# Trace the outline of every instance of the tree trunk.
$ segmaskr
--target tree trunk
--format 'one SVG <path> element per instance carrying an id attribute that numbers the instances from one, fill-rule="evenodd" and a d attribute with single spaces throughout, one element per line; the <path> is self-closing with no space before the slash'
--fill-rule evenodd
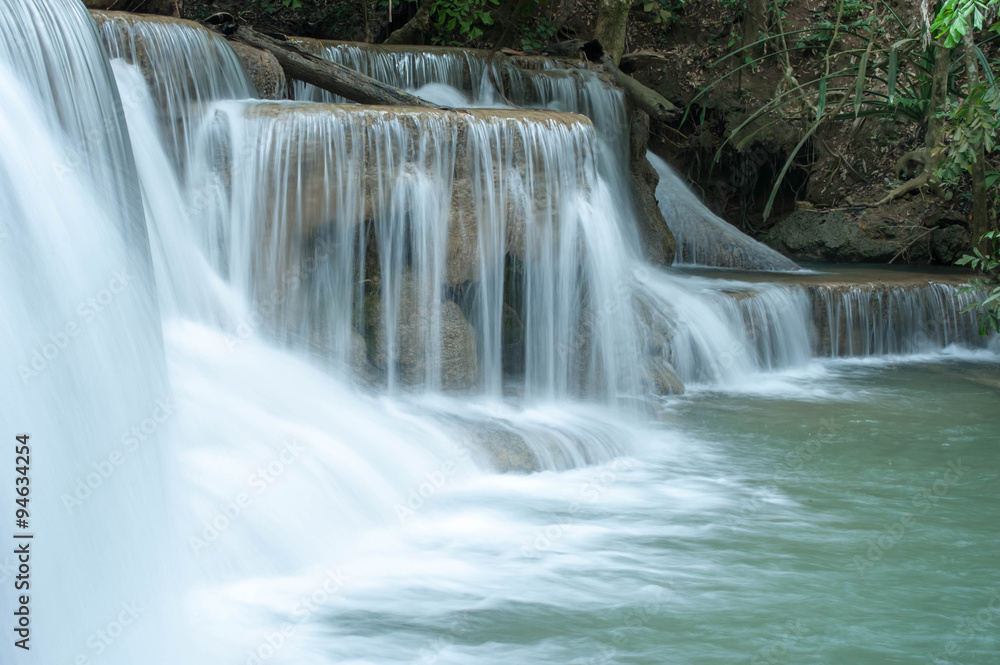
<path id="1" fill-rule="evenodd" d="M 414 95 L 376 80 L 344 66 L 304 52 L 288 42 L 282 42 L 259 33 L 245 26 L 241 26 L 227 38 L 273 53 L 288 77 L 306 82 L 337 95 L 362 104 L 412 106 L 430 108 L 437 107 Z"/>
<path id="2" fill-rule="evenodd" d="M 398 29 L 391 33 L 383 43 L 386 44 L 411 44 L 415 43 L 416 38 L 430 30 L 430 2 L 427 0 L 422 0 L 419 4 L 416 13 L 408 22 Z"/>
<path id="3" fill-rule="evenodd" d="M 598 40 L 603 46 L 605 52 L 616 65 L 623 54 L 625 46 L 627 24 L 629 9 L 631 4 L 630 0 L 598 0 L 597 7 L 597 13 L 594 39 Z"/>
<path id="4" fill-rule="evenodd" d="M 618 87 L 623 90 L 628 100 L 634 105 L 648 114 L 652 120 L 668 121 L 677 117 L 681 110 L 659 94 L 622 72 L 611 58 L 605 53 L 601 60 L 613 83 Z"/>
<path id="5" fill-rule="evenodd" d="M 949 68 L 951 57 L 951 50 L 945 47 L 942 39 L 935 44 L 935 58 L 932 73 L 932 88 L 928 114 L 928 121 L 925 136 L 925 144 L 929 150 L 937 145 L 942 122 L 937 116 L 944 107 L 947 94 Z"/>
<path id="6" fill-rule="evenodd" d="M 973 242 L 979 244 L 981 250 L 986 250 L 985 243 L 980 243 L 980 238 L 989 231 L 988 205 L 985 181 L 985 149 L 981 140 L 975 148 L 976 154 L 971 170 L 972 182 L 973 212 Z M 968 81 L 968 89 L 970 96 L 980 82 L 974 37 L 974 27 L 970 18 L 963 40 Z"/>
<path id="7" fill-rule="evenodd" d="M 743 32 L 742 47 L 747 47 L 759 40 L 767 34 L 767 0 L 747 0 L 743 23 Z M 750 55 L 761 53 L 761 47 L 757 47 L 751 50 Z"/>

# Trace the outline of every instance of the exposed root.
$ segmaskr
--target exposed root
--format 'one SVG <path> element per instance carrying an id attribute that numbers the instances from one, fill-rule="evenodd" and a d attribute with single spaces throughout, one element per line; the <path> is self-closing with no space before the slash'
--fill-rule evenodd
<path id="1" fill-rule="evenodd" d="M 901 185 L 890 192 L 887 196 L 870 206 L 871 207 L 876 207 L 887 204 L 897 198 L 915 190 L 918 190 L 929 183 L 930 177 L 930 171 L 926 168 L 921 174 Z"/>
<path id="2" fill-rule="evenodd" d="M 905 172 L 911 163 L 916 162 L 920 163 L 925 169 L 929 161 L 928 150 L 925 148 L 916 150 L 905 153 L 896 163 L 894 167 L 894 172 L 899 175 Z"/>
<path id="3" fill-rule="evenodd" d="M 897 162 L 896 169 L 910 161 L 919 161 L 923 163 L 924 168 L 918 175 L 893 190 L 881 200 L 875 203 L 870 207 L 877 207 L 888 203 L 901 196 L 930 184 L 932 175 L 936 169 L 943 148 L 936 148 L 932 150 L 926 149 L 909 152 Z"/>

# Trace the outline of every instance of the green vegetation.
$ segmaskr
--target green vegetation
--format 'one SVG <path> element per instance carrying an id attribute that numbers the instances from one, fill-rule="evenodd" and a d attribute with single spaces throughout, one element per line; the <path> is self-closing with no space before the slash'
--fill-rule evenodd
<path id="1" fill-rule="evenodd" d="M 435 42 L 447 45 L 461 45 L 471 40 L 482 36 L 485 27 L 493 25 L 490 8 L 500 4 L 500 0 L 434 0 L 430 8 L 431 24 L 435 32 Z M 452 36 L 457 32 L 463 39 L 456 39 Z"/>
<path id="2" fill-rule="evenodd" d="M 684 6 L 684 0 L 644 0 L 643 5 L 643 10 L 652 16 L 652 22 L 658 24 L 667 24 L 675 20 L 680 11 L 682 11 Z"/>
<path id="3" fill-rule="evenodd" d="M 925 185 L 958 191 L 965 172 L 982 183 L 984 178 L 975 170 L 996 147 L 1000 123 L 1000 92 L 991 70 L 997 65 L 986 60 L 981 47 L 997 35 L 986 36 L 978 44 L 971 40 L 973 30 L 981 30 L 1000 0 L 946 0 L 932 25 L 912 27 L 903 22 L 886 0 L 870 3 L 859 0 L 838 0 L 830 15 L 817 15 L 818 21 L 807 29 L 781 31 L 781 20 L 771 21 L 780 28 L 729 51 L 715 66 L 730 69 L 710 80 L 687 106 L 689 114 L 701 107 L 704 122 L 705 97 L 718 86 L 773 62 L 786 72 L 778 92 L 733 129 L 718 148 L 712 164 L 718 163 L 727 145 L 742 150 L 778 123 L 800 126 L 800 140 L 784 161 L 764 211 L 765 220 L 770 214 L 781 184 L 803 148 L 824 124 L 875 116 L 923 124 L 928 128 L 926 149 L 906 156 L 923 163 L 926 173 L 890 193 L 880 204 Z M 803 75 L 792 67 L 790 54 L 822 53 L 824 63 L 819 72 Z M 968 64 L 952 51 L 958 42 L 973 50 L 987 77 L 986 83 L 980 83 Z M 941 37 L 938 43 L 927 39 L 928 29 Z M 780 13 L 779 3 L 768 3 L 771 12 Z M 744 5 L 726 0 L 721 0 L 725 6 Z"/>
<path id="4" fill-rule="evenodd" d="M 963 291 L 967 293 L 985 294 L 982 299 L 966 307 L 963 312 L 974 311 L 977 316 L 980 334 L 984 335 L 993 332 L 1000 332 L 1000 276 L 1000 231 L 990 231 L 981 238 L 980 244 L 988 249 L 984 251 L 978 247 L 974 249 L 974 255 L 966 255 L 956 264 L 970 267 L 984 275 L 972 281 L 970 286 Z"/>
<path id="5" fill-rule="evenodd" d="M 521 28 L 521 45 L 524 50 L 531 50 L 538 51 L 542 49 L 553 40 L 558 30 L 557 26 L 550 21 L 546 17 L 541 17 L 534 26 L 529 26 Z"/>

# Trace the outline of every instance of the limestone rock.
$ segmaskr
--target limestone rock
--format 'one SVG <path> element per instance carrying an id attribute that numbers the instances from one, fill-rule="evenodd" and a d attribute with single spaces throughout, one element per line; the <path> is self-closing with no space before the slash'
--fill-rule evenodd
<path id="1" fill-rule="evenodd" d="M 630 179 L 635 203 L 637 220 L 645 254 L 650 261 L 664 265 L 669 265 L 673 262 L 676 251 L 676 241 L 661 211 L 654 194 L 659 178 L 655 170 L 646 158 L 646 148 L 649 132 L 649 116 L 633 107 L 629 112 L 630 124 Z"/>
<path id="2" fill-rule="evenodd" d="M 673 369 L 666 363 L 653 358 L 646 362 L 646 370 L 648 377 L 655 392 L 660 395 L 681 395 L 686 391 L 683 382 Z"/>
<path id="3" fill-rule="evenodd" d="M 927 241 L 921 242 L 920 235 L 926 231 L 910 223 L 895 222 L 874 211 L 852 214 L 845 211 L 826 212 L 814 210 L 801 210 L 793 213 L 774 226 L 765 239 L 767 244 L 780 252 L 795 256 L 843 262 L 888 262 L 906 249 L 911 261 L 926 261 L 930 258 Z"/>
<path id="4" fill-rule="evenodd" d="M 527 444 L 523 437 L 506 429 L 479 424 L 475 429 L 470 429 L 468 433 L 471 444 L 485 454 L 495 471 L 503 473 L 531 473 L 541 470 L 541 464 L 539 459 Z"/>
<path id="5" fill-rule="evenodd" d="M 286 78 L 284 72 L 274 55 L 268 52 L 248 46 L 239 42 L 231 42 L 230 44 L 242 62 L 244 67 L 250 76 L 261 99 L 276 100 L 285 98 Z"/>
<path id="6" fill-rule="evenodd" d="M 476 386 L 479 378 L 475 332 L 455 302 L 447 300 L 440 303 L 440 358 L 428 357 L 434 346 L 430 337 L 434 328 L 432 306 L 418 301 L 410 279 L 405 279 L 401 301 L 394 347 L 390 358 L 389 340 L 380 303 L 371 310 L 369 325 L 373 338 L 373 359 L 378 368 L 387 369 L 394 362 L 404 383 L 423 384 L 428 376 L 428 362 L 435 363 L 439 366 L 441 388 L 448 390 L 467 390 Z"/>
<path id="7" fill-rule="evenodd" d="M 937 228 L 933 231 L 931 241 L 931 251 L 934 259 L 943 264 L 950 265 L 969 252 L 972 245 L 972 235 L 967 225 L 953 224 Z"/>

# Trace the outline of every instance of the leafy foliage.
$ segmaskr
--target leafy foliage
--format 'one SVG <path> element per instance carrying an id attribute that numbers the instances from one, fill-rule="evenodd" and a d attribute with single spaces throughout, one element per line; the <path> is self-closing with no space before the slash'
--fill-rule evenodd
<path id="1" fill-rule="evenodd" d="M 536 22 L 534 26 L 525 27 L 521 29 L 521 40 L 522 48 L 527 51 L 538 51 L 542 49 L 552 41 L 557 33 L 558 27 L 546 18 L 542 17 Z"/>
<path id="2" fill-rule="evenodd" d="M 963 289 L 963 293 L 985 294 L 982 298 L 963 309 L 963 313 L 972 311 L 976 313 L 980 334 L 984 335 L 993 332 L 1000 332 L 1000 280 L 997 275 L 1000 268 L 1000 231 L 990 231 L 981 238 L 981 244 L 987 247 L 985 253 L 976 247 L 973 255 L 966 255 L 957 261 L 957 265 L 969 267 L 985 276 L 972 280 L 970 287 Z"/>
<path id="3" fill-rule="evenodd" d="M 837 48 L 833 60 L 844 62 L 843 56 L 848 56 L 847 64 L 801 83 L 792 79 L 787 87 L 736 127 L 718 149 L 714 161 L 718 162 L 725 147 L 735 141 L 741 150 L 758 135 L 779 122 L 805 122 L 802 139 L 790 154 L 773 187 L 764 215 L 768 217 L 782 181 L 798 154 L 822 123 L 834 120 L 852 120 L 863 116 L 905 117 L 919 123 L 926 118 L 932 87 L 933 48 L 918 49 L 919 37 L 909 37 L 889 45 L 872 30 L 855 32 L 852 27 L 840 25 L 831 30 L 827 43 L 835 47 L 841 35 L 854 37 L 858 45 L 853 48 Z M 691 101 L 688 111 L 714 87 L 745 69 L 752 70 L 770 58 L 777 58 L 798 50 L 806 50 L 812 47 L 794 38 L 816 30 L 798 30 L 766 38 L 727 54 L 719 62 L 742 56 L 745 61 L 731 71 L 707 84 Z M 756 49 L 778 37 L 791 38 L 792 45 L 758 57 L 748 56 Z"/>
<path id="4" fill-rule="evenodd" d="M 954 182 L 965 172 L 971 172 L 972 166 L 976 159 L 977 146 L 983 145 L 985 153 L 989 153 L 996 149 L 1000 135 L 1000 88 L 995 82 L 991 85 L 980 85 L 969 94 L 961 105 L 952 110 L 947 119 L 947 130 L 949 137 L 947 156 L 939 169 L 937 177 L 944 182 Z"/>
<path id="5" fill-rule="evenodd" d="M 944 37 L 946 48 L 952 48 L 961 43 L 966 32 L 970 26 L 976 30 L 982 29 L 988 17 L 996 8 L 1000 4 L 1000 0 L 945 0 L 935 19 L 931 25 L 931 29 L 937 37 Z"/>
<path id="6" fill-rule="evenodd" d="M 493 26 L 493 20 L 490 7 L 500 5 L 500 0 L 434 0 L 430 8 L 431 23 L 436 33 L 435 39 L 438 43 L 450 45 L 462 45 L 467 42 L 482 36 L 485 26 Z M 464 39 L 454 39 L 456 34 Z"/>
<path id="7" fill-rule="evenodd" d="M 652 15 L 652 23 L 661 24 L 665 24 L 670 23 L 675 20 L 678 14 L 684 8 L 684 0 L 644 0 L 643 5 L 643 11 Z"/>
<path id="8" fill-rule="evenodd" d="M 882 9 L 883 19 L 877 19 L 873 5 L 863 0 L 841 0 L 835 4 L 834 20 L 819 20 L 809 28 L 769 34 L 753 43 L 731 51 L 716 63 L 733 68 L 712 80 L 689 102 L 688 113 L 698 105 L 712 89 L 744 71 L 757 72 L 768 60 L 777 60 L 788 73 L 773 99 L 762 105 L 733 129 L 717 150 L 713 164 L 718 163 L 726 147 L 733 144 L 740 150 L 777 123 L 799 124 L 802 128 L 799 144 L 791 151 L 773 186 L 763 217 L 770 213 L 783 180 L 797 156 L 823 123 L 872 116 L 926 122 L 930 109 L 936 49 L 944 47 L 934 44 L 925 45 L 921 29 L 906 25 L 885 0 L 876 2 Z M 976 48 L 990 85 L 963 95 L 957 86 L 963 67 L 959 58 L 953 58 L 949 68 L 947 92 L 951 99 L 966 97 L 965 103 L 953 105 L 945 131 L 951 143 L 939 176 L 955 183 L 970 166 L 978 145 L 984 145 L 988 153 L 996 147 L 1000 130 L 1000 94 L 980 45 Z M 934 30 L 961 41 L 968 21 L 981 28 L 1000 0 L 946 0 L 934 24 Z M 788 56 L 794 52 L 825 52 L 827 67 L 822 74 L 801 82 L 792 77 Z M 891 40 L 881 20 L 888 20 L 904 38 Z"/>

